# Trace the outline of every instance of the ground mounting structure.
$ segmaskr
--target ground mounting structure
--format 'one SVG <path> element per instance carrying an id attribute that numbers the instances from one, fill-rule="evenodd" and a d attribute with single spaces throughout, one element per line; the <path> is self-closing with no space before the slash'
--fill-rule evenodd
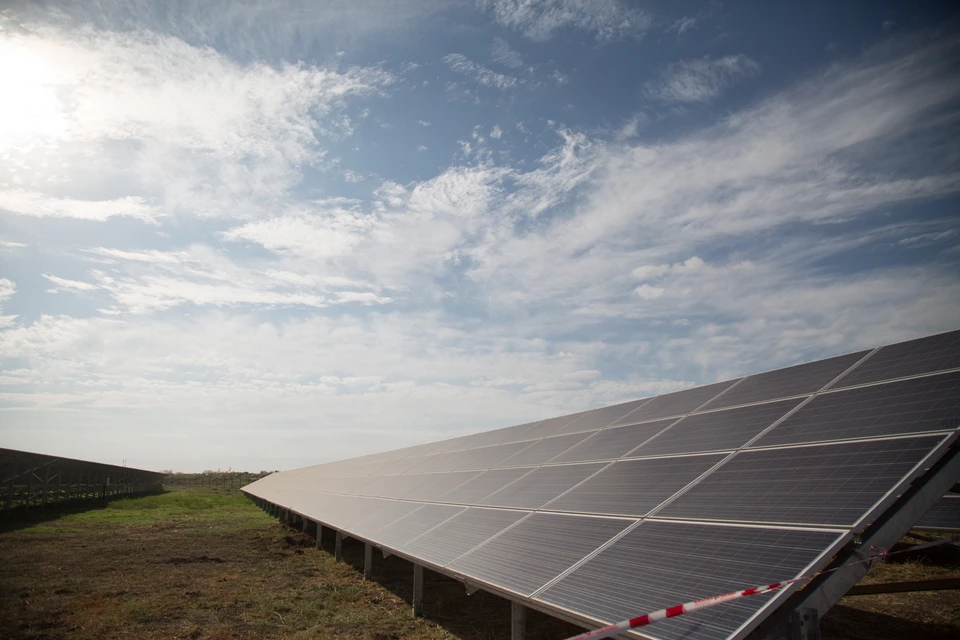
<path id="1" fill-rule="evenodd" d="M 43 508 L 75 500 L 129 495 L 162 489 L 162 482 L 165 474 L 138 469 L 34 453 L 0 448 L 0 499 L 3 505 L 3 512 L 8 513 L 17 508 Z"/>
<path id="2" fill-rule="evenodd" d="M 687 601 L 787 579 L 855 559 L 872 546 L 890 548 L 960 480 L 960 330 L 599 409 L 413 447 L 274 474 L 245 487 L 243 491 L 268 511 L 296 521 L 313 522 L 367 543 L 366 572 L 375 547 L 414 562 L 414 611 L 424 567 L 512 600 L 515 622 L 528 606 L 591 628 Z M 789 638 L 815 633 L 816 620 L 868 570 L 861 564 L 813 581 L 804 588 L 743 599 L 644 627 L 642 636 L 662 639 Z"/>

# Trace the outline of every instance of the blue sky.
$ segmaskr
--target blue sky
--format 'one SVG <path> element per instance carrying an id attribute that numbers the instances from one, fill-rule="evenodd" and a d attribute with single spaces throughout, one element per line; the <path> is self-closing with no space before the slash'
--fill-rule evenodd
<path id="1" fill-rule="evenodd" d="M 141 466 L 183 470 L 288 468 L 548 417 L 960 327 L 960 137 L 960 30 L 946 3 L 626 2 L 595 0 L 443 2 L 91 2 L 13 2 L 0 15 L 0 446 Z"/>

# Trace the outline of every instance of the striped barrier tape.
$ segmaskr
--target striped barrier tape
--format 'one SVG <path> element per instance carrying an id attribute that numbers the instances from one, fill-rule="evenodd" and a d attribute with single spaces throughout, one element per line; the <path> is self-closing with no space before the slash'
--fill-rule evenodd
<path id="1" fill-rule="evenodd" d="M 796 583 L 805 581 L 852 566 L 865 563 L 869 565 L 892 555 L 914 551 L 960 541 L 960 536 L 953 537 L 917 545 L 895 552 L 890 552 L 871 546 L 873 554 L 862 560 L 855 561 L 814 574 L 807 575 L 784 581 L 758 586 L 743 590 L 698 600 L 669 607 L 584 633 L 567 639 L 568 640 L 597 640 L 610 637 L 628 630 L 648 625 L 661 620 L 678 616 L 695 611 L 711 607 L 740 598 L 768 593 Z"/>

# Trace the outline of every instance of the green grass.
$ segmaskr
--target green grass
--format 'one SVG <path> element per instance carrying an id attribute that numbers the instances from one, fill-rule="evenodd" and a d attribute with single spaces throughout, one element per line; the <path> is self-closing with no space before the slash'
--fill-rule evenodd
<path id="1" fill-rule="evenodd" d="M 140 526 L 162 524 L 179 527 L 188 527 L 211 531 L 233 530 L 261 526 L 271 521 L 271 517 L 252 507 L 250 501 L 241 494 L 204 493 L 200 492 L 171 492 L 149 496 L 119 499 L 110 502 L 103 508 L 66 514 L 58 520 L 62 523 L 84 523 L 123 526 Z"/>

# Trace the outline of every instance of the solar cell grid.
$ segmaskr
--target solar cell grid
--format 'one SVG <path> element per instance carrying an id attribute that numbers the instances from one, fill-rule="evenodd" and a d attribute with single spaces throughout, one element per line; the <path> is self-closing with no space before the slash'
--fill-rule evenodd
<path id="1" fill-rule="evenodd" d="M 717 526 L 646 521 L 536 597 L 536 599 L 610 623 L 691 600 L 729 592 L 750 585 L 758 585 L 795 577 L 828 547 L 839 540 L 840 533 Z M 718 607 L 659 622 L 648 630 L 651 635 L 667 640 L 694 638 L 707 640 L 727 638 L 772 598 L 771 594 L 738 600 Z"/>
<path id="2" fill-rule="evenodd" d="M 807 363 L 772 371 L 748 376 L 741 383 L 705 406 L 703 410 L 709 410 L 812 393 L 818 391 L 862 358 L 868 351 L 859 352 Z"/>
<path id="3" fill-rule="evenodd" d="M 753 446 L 764 446 L 891 435 L 897 434 L 944 430 L 943 419 L 960 415 L 960 372 L 956 372 L 822 394 L 815 398 L 796 413 L 759 439 Z"/>
<path id="4" fill-rule="evenodd" d="M 537 509 L 571 488 L 603 467 L 604 463 L 593 463 L 542 467 L 535 469 L 530 473 L 481 500 L 479 504 L 494 506 Z"/>
<path id="5" fill-rule="evenodd" d="M 725 457 L 724 453 L 710 455 L 634 460 L 616 462 L 568 493 L 547 504 L 546 508 L 551 510 L 631 516 L 643 516 L 680 490 Z"/>
<path id="6" fill-rule="evenodd" d="M 529 595 L 559 575 L 586 555 L 596 549 L 632 523 L 628 521 L 556 514 L 537 513 L 450 564 L 450 569 L 524 595 Z"/>
<path id="7" fill-rule="evenodd" d="M 426 480 L 406 497 L 413 500 L 436 501 L 440 496 L 479 475 L 483 471 L 459 471 L 455 472 L 425 474 Z"/>
<path id="8" fill-rule="evenodd" d="M 553 435 L 582 432 L 603 428 L 626 416 L 650 400 L 650 397 L 639 400 L 601 408 L 586 412 L 570 422 L 553 432 Z"/>
<path id="9" fill-rule="evenodd" d="M 546 438 L 536 442 L 503 461 L 500 466 L 514 466 L 543 464 L 573 446 L 587 437 L 590 433 L 580 433 Z"/>
<path id="10" fill-rule="evenodd" d="M 611 426 L 641 422 L 686 414 L 696 409 L 738 381 L 730 380 L 653 397 L 635 411 L 613 422 Z"/>
<path id="11" fill-rule="evenodd" d="M 746 443 L 798 405 L 802 399 L 792 399 L 687 416 L 649 441 L 627 454 L 632 457 L 721 450 L 738 448 Z"/>
<path id="12" fill-rule="evenodd" d="M 527 511 L 490 509 L 471 507 L 405 545 L 402 550 L 440 566 L 446 565 L 494 535 L 528 515 Z"/>
<path id="13" fill-rule="evenodd" d="M 422 505 L 420 503 L 401 501 L 383 500 L 379 509 L 355 521 L 351 526 L 351 531 L 357 535 L 369 538 L 378 530 L 407 515 Z"/>
<path id="14" fill-rule="evenodd" d="M 673 423 L 677 419 L 671 418 L 663 420 L 622 427 L 608 428 L 595 433 L 571 449 L 554 458 L 551 462 L 572 462 L 615 459 L 623 456 L 645 441 Z"/>
<path id="15" fill-rule="evenodd" d="M 567 424 L 582 417 L 587 412 L 580 412 L 582 413 L 572 414 L 546 419 L 532 425 L 526 430 L 522 432 L 522 437 L 526 440 L 542 438 L 552 435 Z"/>
<path id="16" fill-rule="evenodd" d="M 377 542 L 393 549 L 397 549 L 442 522 L 462 511 L 465 507 L 435 504 L 425 504 L 407 515 L 383 527 L 372 534 L 373 539 Z"/>
<path id="17" fill-rule="evenodd" d="M 837 388 L 950 369 L 960 368 L 960 330 L 950 332 L 883 347 L 837 383 Z"/>
<path id="18" fill-rule="evenodd" d="M 950 493 L 941 498 L 924 516 L 915 526 L 915 528 L 922 529 L 936 529 L 954 531 L 960 531 L 960 494 Z"/>
<path id="19" fill-rule="evenodd" d="M 656 516 L 714 520 L 854 526 L 861 516 L 894 487 L 927 455 L 942 441 L 945 435 L 873 441 L 863 441 L 767 450 L 746 450 L 738 454 L 657 513 Z"/>
<path id="20" fill-rule="evenodd" d="M 531 471 L 532 467 L 525 468 L 509 468 L 489 470 L 448 491 L 439 497 L 440 501 L 464 504 L 478 504 L 482 499 Z"/>

